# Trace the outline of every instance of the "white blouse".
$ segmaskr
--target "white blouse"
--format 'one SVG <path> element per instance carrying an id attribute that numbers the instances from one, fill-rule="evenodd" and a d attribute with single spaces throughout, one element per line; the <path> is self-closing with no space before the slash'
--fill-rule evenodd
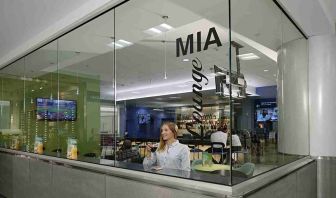
<path id="1" fill-rule="evenodd" d="M 164 168 L 173 169 L 177 169 L 186 171 L 190 171 L 190 152 L 188 146 L 182 144 L 181 145 L 177 139 L 175 142 L 170 145 L 166 146 L 165 150 L 160 152 L 156 151 L 155 153 L 151 153 L 151 157 L 150 158 L 146 157 L 145 158 L 143 162 L 143 165 L 150 166 L 156 165 L 161 167 Z"/>

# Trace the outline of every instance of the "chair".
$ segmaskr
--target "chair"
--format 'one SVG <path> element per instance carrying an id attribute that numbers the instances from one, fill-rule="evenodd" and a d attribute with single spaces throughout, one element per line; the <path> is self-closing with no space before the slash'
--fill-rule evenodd
<path id="1" fill-rule="evenodd" d="M 244 173 L 248 178 L 253 176 L 253 173 L 255 168 L 255 164 L 251 163 L 246 163 L 244 164 L 240 167 L 236 169 L 233 170 L 238 171 Z"/>
<path id="2" fill-rule="evenodd" d="M 221 160 L 223 164 L 224 158 L 224 153 L 226 156 L 227 151 L 225 149 L 225 144 L 222 142 L 211 142 L 211 150 L 213 155 L 216 154 L 220 154 L 221 156 Z M 217 149 L 221 149 L 221 150 L 219 153 L 218 150 L 216 151 L 214 151 L 214 147 L 215 149 L 219 148 Z M 215 147 L 213 146 L 217 146 Z"/>
<path id="3" fill-rule="evenodd" d="M 191 166 L 191 170 L 196 170 L 193 168 L 197 165 L 202 164 L 202 160 L 200 159 L 196 159 L 198 160 L 192 160 Z"/>
<path id="4" fill-rule="evenodd" d="M 196 147 L 196 145 L 188 145 L 188 146 L 190 149 L 190 153 L 192 153 L 193 160 L 194 158 L 194 154 L 197 153 L 198 155 L 198 159 L 200 157 L 199 154 L 200 153 L 202 153 L 204 151 Z"/>

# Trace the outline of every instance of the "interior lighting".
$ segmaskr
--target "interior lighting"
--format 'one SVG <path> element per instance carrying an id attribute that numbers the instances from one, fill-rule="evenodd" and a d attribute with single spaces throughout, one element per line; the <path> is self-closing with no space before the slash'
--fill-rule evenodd
<path id="1" fill-rule="evenodd" d="M 162 111 L 164 110 L 155 108 L 152 110 L 157 111 Z"/>
<path id="2" fill-rule="evenodd" d="M 163 23 L 159 25 L 161 27 L 167 30 L 169 30 L 173 29 L 173 27 L 165 23 Z"/>
<path id="3" fill-rule="evenodd" d="M 121 48 L 126 47 L 134 44 L 130 42 L 122 39 L 119 40 L 115 42 L 112 42 L 106 45 L 112 48 Z"/>
<path id="4" fill-rule="evenodd" d="M 242 60 L 250 60 L 259 59 L 261 58 L 253 53 L 249 53 L 245 54 L 237 55 L 238 58 Z"/>
<path id="5" fill-rule="evenodd" d="M 146 33 L 153 36 L 167 32 L 173 29 L 174 28 L 170 25 L 166 23 L 162 23 L 162 24 L 152 27 L 144 31 Z"/>

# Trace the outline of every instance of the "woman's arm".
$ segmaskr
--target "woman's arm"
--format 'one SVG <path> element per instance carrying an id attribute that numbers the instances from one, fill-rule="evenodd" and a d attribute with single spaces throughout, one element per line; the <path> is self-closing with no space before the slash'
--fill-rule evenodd
<path id="1" fill-rule="evenodd" d="M 188 171 L 190 171 L 191 167 L 190 169 L 190 153 L 189 148 L 185 145 L 181 152 L 181 170 Z"/>
<path id="2" fill-rule="evenodd" d="M 157 161 L 156 152 L 155 153 L 151 152 L 152 145 L 150 144 L 149 144 L 146 146 L 147 154 L 144 159 L 143 164 L 145 167 L 146 165 L 148 169 L 149 167 L 154 165 L 156 162 Z"/>
<path id="3" fill-rule="evenodd" d="M 153 166 L 156 162 L 157 161 L 156 158 L 156 153 L 152 153 L 151 151 L 150 155 L 148 155 L 144 158 L 143 165 L 147 166 L 148 167 Z"/>

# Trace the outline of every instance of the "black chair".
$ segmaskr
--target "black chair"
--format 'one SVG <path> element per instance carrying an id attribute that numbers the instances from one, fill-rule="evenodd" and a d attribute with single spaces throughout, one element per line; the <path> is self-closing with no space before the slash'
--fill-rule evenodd
<path id="1" fill-rule="evenodd" d="M 195 145 L 188 145 L 189 149 L 190 147 L 190 152 L 192 153 L 193 159 L 194 161 L 194 154 L 197 153 L 199 154 L 197 155 L 199 160 L 199 157 L 200 159 L 199 153 L 202 153 L 204 151 L 196 147 L 198 146 Z"/>
<path id="2" fill-rule="evenodd" d="M 226 157 L 227 152 L 228 152 L 226 148 L 225 150 L 225 144 L 222 142 L 211 142 L 211 148 L 212 154 L 220 154 L 221 156 L 221 160 L 219 161 L 223 163 L 224 159 L 224 154 Z"/>

